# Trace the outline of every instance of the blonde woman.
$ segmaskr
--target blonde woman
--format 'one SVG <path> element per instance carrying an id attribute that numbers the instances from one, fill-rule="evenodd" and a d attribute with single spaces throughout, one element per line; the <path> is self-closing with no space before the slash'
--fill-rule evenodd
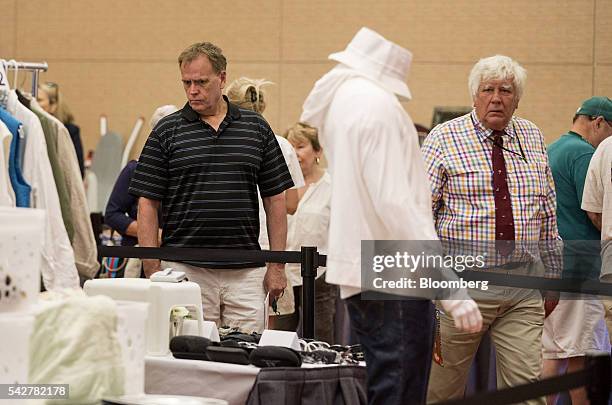
<path id="1" fill-rule="evenodd" d="M 228 85 L 226 92 L 229 101 L 238 106 L 262 114 L 266 110 L 265 94 L 263 87 L 274 83 L 263 79 L 253 79 L 246 77 L 241 77 Z M 285 192 L 287 211 L 289 214 L 293 214 L 297 207 L 297 188 L 304 186 L 304 180 L 300 168 L 296 154 L 291 145 L 284 137 L 276 136 L 284 158 L 295 186 Z M 265 213 L 260 198 L 260 205 L 259 209 L 260 219 L 260 235 L 259 242 L 262 249 L 269 249 L 268 237 L 266 228 Z"/>
<path id="2" fill-rule="evenodd" d="M 54 116 L 62 122 L 67 129 L 69 133 L 77 155 L 81 176 L 84 177 L 84 163 L 83 150 L 79 127 L 74 124 L 74 117 L 68 106 L 62 97 L 57 84 L 53 82 L 47 82 L 39 86 L 37 97 L 38 103 L 45 111 Z"/>
<path id="3" fill-rule="evenodd" d="M 319 252 L 326 254 L 327 250 L 331 195 L 331 177 L 321 165 L 323 154 L 316 129 L 303 123 L 297 123 L 286 131 L 284 135 L 295 149 L 306 185 L 297 189 L 298 201 L 296 212 L 288 218 L 287 250 L 300 250 L 300 246 L 316 246 Z M 334 343 L 334 324 L 337 291 L 337 286 L 326 283 L 324 275 L 325 268 L 319 268 L 315 285 L 315 338 L 330 343 Z M 275 325 L 278 329 L 291 330 L 296 330 L 299 323 L 299 309 L 301 301 L 302 289 L 302 279 L 300 273 L 300 266 L 296 264 L 287 264 L 286 268 L 288 281 L 288 285 L 293 286 L 293 293 L 294 299 L 293 306 L 295 310 L 292 314 L 278 317 Z M 283 297 L 280 307 L 284 306 Z"/>

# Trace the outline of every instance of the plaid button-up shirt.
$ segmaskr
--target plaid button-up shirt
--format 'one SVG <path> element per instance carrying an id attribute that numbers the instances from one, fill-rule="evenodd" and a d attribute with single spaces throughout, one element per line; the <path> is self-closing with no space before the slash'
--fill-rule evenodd
<path id="1" fill-rule="evenodd" d="M 425 163 L 431 184 L 433 213 L 438 234 L 441 240 L 495 241 L 495 206 L 492 173 L 492 161 L 493 131 L 484 127 L 477 118 L 476 113 L 472 112 L 437 126 L 429 134 L 422 147 Z M 556 217 L 556 198 L 553 178 L 549 165 L 543 135 L 533 123 L 514 116 L 504 130 L 503 141 L 508 186 L 511 197 L 516 241 L 559 241 Z M 560 268 L 557 260 L 547 260 L 548 255 L 543 252 L 542 257 L 548 271 L 557 273 Z M 525 251 L 533 260 L 538 258 L 538 253 Z"/>

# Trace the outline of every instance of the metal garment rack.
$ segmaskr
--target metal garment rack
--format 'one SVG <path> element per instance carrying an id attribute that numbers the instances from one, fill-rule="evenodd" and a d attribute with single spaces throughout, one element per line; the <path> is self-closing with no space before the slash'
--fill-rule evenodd
<path id="1" fill-rule="evenodd" d="M 32 89 L 31 93 L 35 98 L 37 95 L 39 80 L 39 74 L 41 71 L 45 72 L 48 70 L 48 66 L 47 62 L 42 62 L 38 63 L 32 62 L 26 62 L 10 60 L 9 61 L 2 59 L 3 62 L 6 69 L 12 69 L 14 70 L 16 66 L 18 71 L 23 70 L 32 73 L 32 82 L 31 80 Z"/>

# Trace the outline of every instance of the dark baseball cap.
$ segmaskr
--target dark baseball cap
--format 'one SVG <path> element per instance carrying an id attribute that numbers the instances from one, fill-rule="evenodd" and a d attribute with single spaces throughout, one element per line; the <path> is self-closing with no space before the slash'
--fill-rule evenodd
<path id="1" fill-rule="evenodd" d="M 607 97 L 597 97 L 592 97 L 584 101 L 581 106 L 576 112 L 576 115 L 584 115 L 588 116 L 595 117 L 603 116 L 606 121 L 612 122 L 612 100 Z"/>

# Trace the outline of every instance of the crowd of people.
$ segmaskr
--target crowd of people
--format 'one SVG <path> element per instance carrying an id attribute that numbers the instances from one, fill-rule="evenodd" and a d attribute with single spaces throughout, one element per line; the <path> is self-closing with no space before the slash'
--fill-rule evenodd
<path id="1" fill-rule="evenodd" d="M 512 387 L 583 367 L 585 354 L 591 350 L 611 351 L 606 327 L 612 305 L 593 296 L 571 296 L 527 288 L 491 287 L 487 291 L 458 289 L 441 292 L 433 299 L 367 299 L 362 281 L 361 244 L 363 240 L 392 240 L 493 242 L 494 255 L 487 257 L 485 270 L 556 277 L 608 279 L 612 264 L 612 99 L 593 96 L 579 105 L 570 130 L 547 148 L 539 126 L 515 115 L 526 85 L 527 72 L 516 60 L 500 55 L 483 58 L 474 65 L 466 82 L 473 102 L 472 112 L 432 128 L 420 148 L 416 127 L 400 102 L 413 98 L 405 82 L 412 60 L 412 53 L 364 27 L 345 49 L 328 57 L 338 63 L 317 82 L 305 101 L 301 119 L 278 137 L 264 118 L 268 80 L 241 78 L 226 86 L 227 61 L 220 48 L 208 42 L 194 43 L 179 55 L 178 64 L 187 102 L 182 108 L 165 109 L 153 127 L 138 161 L 131 161 L 121 174 L 106 211 L 107 221 L 130 245 L 250 250 L 296 250 L 307 244 L 327 255 L 327 265 L 316 278 L 316 338 L 333 343 L 336 301 L 345 299 L 352 329 L 364 351 L 367 367 L 369 404 L 433 403 L 463 396 L 474 355 L 485 333 L 489 333 L 496 349 L 498 387 Z M 249 332 L 262 330 L 265 323 L 263 303 L 267 294 L 279 305 L 270 325 L 277 329 L 297 331 L 300 326 L 301 278 L 298 267 L 276 263 L 260 263 L 236 259 L 233 263 L 143 261 L 143 278 L 167 266 L 186 272 L 189 279 L 201 285 L 204 319 Z M 576 241 L 560 251 L 557 242 L 535 249 L 522 241 Z M 571 391 L 573 404 L 588 403 L 584 388 Z M 556 397 L 533 399 L 530 404 L 556 403 Z"/>

